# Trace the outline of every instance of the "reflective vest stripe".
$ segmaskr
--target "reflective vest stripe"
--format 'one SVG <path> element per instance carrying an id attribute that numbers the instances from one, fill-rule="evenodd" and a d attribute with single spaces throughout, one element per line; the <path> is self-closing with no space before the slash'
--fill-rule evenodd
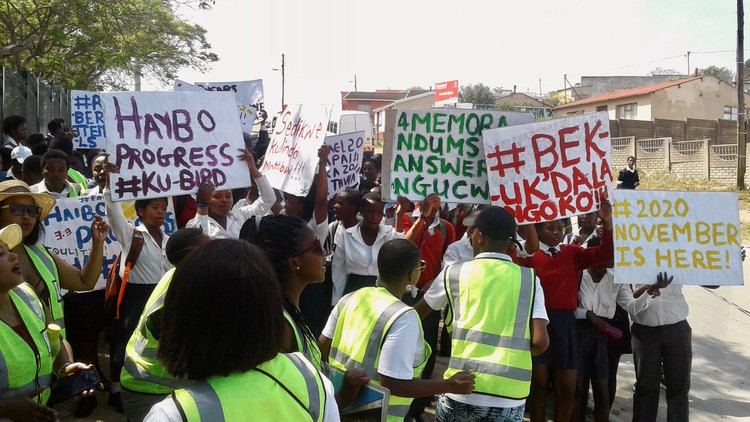
<path id="1" fill-rule="evenodd" d="M 310 362 L 319 370 L 321 367 L 321 355 L 319 350 L 317 344 L 310 344 L 304 334 L 301 327 L 299 327 L 290 314 L 284 309 L 282 314 L 292 328 L 295 338 L 298 352 L 302 353 L 307 359 Z"/>
<path id="2" fill-rule="evenodd" d="M 452 339 L 460 340 L 492 346 L 497 346 L 519 350 L 529 350 L 530 344 L 529 340 L 522 338 L 517 338 L 493 334 L 475 330 L 459 328 L 455 327 L 450 335 Z"/>
<path id="3" fill-rule="evenodd" d="M 43 310 L 40 305 L 33 290 L 27 283 L 23 283 L 15 288 L 13 290 L 24 303 L 28 307 L 30 308 L 41 321 L 46 321 L 45 315 Z"/>
<path id="4" fill-rule="evenodd" d="M 178 400 L 177 402 L 178 408 L 188 403 L 192 402 L 190 407 L 195 406 L 195 410 L 201 421 L 212 422 L 222 422 L 225 420 L 223 410 L 219 396 L 211 385 L 207 382 L 203 382 L 184 390 L 179 390 L 175 391 L 175 396 Z M 184 394 L 188 396 L 190 400 L 179 400 L 179 396 Z"/>
<path id="5" fill-rule="evenodd" d="M 51 383 L 51 374 L 40 375 L 39 377 L 29 382 L 23 386 L 16 388 L 10 391 L 7 391 L 9 383 L 7 376 L 7 367 L 0 369 L 5 372 L 4 377 L 0 379 L 0 389 L 7 390 L 0 394 L 0 398 L 5 400 L 28 395 L 30 393 L 44 386 L 49 386 Z"/>
<path id="6" fill-rule="evenodd" d="M 129 373 L 132 378 L 147 381 L 156 384 L 173 388 L 184 388 L 186 384 L 186 380 L 182 379 L 166 378 L 155 375 L 150 373 L 138 365 L 130 358 L 126 357 L 123 364 L 123 369 Z"/>
<path id="7" fill-rule="evenodd" d="M 473 371 L 484 374 L 491 374 L 521 381 L 531 381 L 531 370 L 527 370 L 504 365 L 471 359 L 467 358 L 451 357 L 449 367 L 465 371 Z"/>
<path id="8" fill-rule="evenodd" d="M 321 411 L 321 404 L 319 398 L 321 392 L 316 377 L 317 370 L 311 368 L 297 355 L 291 354 L 283 355 L 290 360 L 303 376 L 306 386 L 309 404 L 307 410 L 311 416 L 313 421 L 317 421 L 320 417 Z"/>
<path id="9" fill-rule="evenodd" d="M 32 262 L 38 272 L 45 283 L 50 294 L 50 307 L 53 321 L 63 329 L 63 337 L 65 332 L 65 328 L 59 282 L 59 275 L 56 263 L 45 247 L 39 243 L 25 247 Z"/>
<path id="10" fill-rule="evenodd" d="M 449 281 L 450 291 L 449 298 L 459 298 L 459 284 L 460 274 L 463 263 L 456 263 L 458 264 L 451 265 L 446 273 L 447 280 Z M 460 315 L 460 304 L 458 300 L 449 300 L 449 305 L 451 305 L 453 316 L 449 325 L 452 325 L 452 321 L 458 320 Z"/>
<path id="11" fill-rule="evenodd" d="M 534 282 L 533 273 L 531 269 L 524 267 L 520 267 L 521 277 L 521 282 L 519 298 L 514 327 L 513 338 L 522 339 L 524 338 L 529 321 L 530 313 L 529 314 L 533 301 L 533 292 Z"/>

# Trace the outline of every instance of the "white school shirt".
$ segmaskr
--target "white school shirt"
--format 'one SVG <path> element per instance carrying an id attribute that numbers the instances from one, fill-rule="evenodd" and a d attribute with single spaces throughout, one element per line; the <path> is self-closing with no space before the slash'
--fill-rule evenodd
<path id="1" fill-rule="evenodd" d="M 469 237 L 464 233 L 464 237 L 460 240 L 449 245 L 448 246 L 443 257 L 443 263 L 442 268 L 444 269 L 449 265 L 456 263 L 466 262 L 474 259 L 474 251 Z"/>
<path id="2" fill-rule="evenodd" d="M 632 316 L 638 314 L 649 306 L 651 300 L 651 296 L 645 293 L 637 299 L 633 298 L 631 287 L 629 284 L 615 284 L 613 270 L 608 268 L 605 274 L 598 283 L 594 283 L 592 278 L 587 270 L 583 270 L 578 295 L 578 307 L 575 312 L 576 319 L 586 319 L 586 315 L 587 311 L 591 311 L 599 317 L 610 318 L 614 316 L 616 309 L 616 303 L 621 303 L 621 306 Z"/>
<path id="3" fill-rule="evenodd" d="M 509 408 L 517 407 L 523 405 L 527 399 L 517 400 L 472 393 L 472 394 L 465 395 L 446 393 L 448 397 L 458 402 L 474 406 Z M 436 278 L 437 282 L 433 282 L 424 297 L 425 302 L 434 310 L 441 310 L 448 302 L 448 296 L 443 282 L 445 275 L 444 269 Z M 546 310 L 543 291 L 538 277 L 535 277 L 535 290 L 532 307 L 533 311 L 532 315 L 532 319 L 541 319 L 549 322 Z M 507 255 L 502 253 L 486 253 L 477 254 L 475 259 L 485 258 L 500 259 L 505 261 L 512 262 L 511 258 Z"/>
<path id="4" fill-rule="evenodd" d="M 252 215 L 263 216 L 268 215 L 272 213 L 271 209 L 276 202 L 276 196 L 274 191 L 265 177 L 264 175 L 259 178 L 253 179 L 258 187 L 259 197 L 253 202 L 249 204 L 252 208 L 246 210 L 243 212 L 248 212 Z M 248 206 L 246 198 L 240 198 L 231 210 L 236 213 L 240 209 Z"/>
<path id="5" fill-rule="evenodd" d="M 143 422 L 182 422 L 183 419 L 171 395 L 154 405 L 144 419 Z M 340 422 L 340 415 L 335 398 L 333 385 L 329 379 L 324 375 L 319 373 L 321 379 L 324 387 L 325 395 L 325 404 L 323 418 L 323 422 Z M 248 416 L 249 420 L 252 420 L 252 417 Z"/>
<path id="6" fill-rule="evenodd" d="M 58 192 L 49 191 L 46 185 L 44 180 L 29 187 L 32 193 L 47 193 L 57 200 L 63 198 L 68 198 L 71 192 L 71 191 L 75 190 L 79 197 L 81 194 L 80 189 L 76 189 L 72 183 L 66 181 L 64 188 L 62 192 L 58 193 Z"/>
<path id="7" fill-rule="evenodd" d="M 387 334 L 382 346 L 377 372 L 388 377 L 401 380 L 412 380 L 414 376 L 414 368 L 420 365 L 424 359 L 424 342 L 420 322 L 415 312 L 407 312 L 394 321 Z M 339 305 L 334 307 L 321 334 L 328 338 L 333 340 L 339 315 Z"/>
<path id="8" fill-rule="evenodd" d="M 404 238 L 404 233 L 396 232 L 394 228 L 380 223 L 375 241 L 372 246 L 366 245 L 363 240 L 360 229 L 362 222 L 344 231 L 337 244 L 332 263 L 332 271 L 333 291 L 331 305 L 335 305 L 342 296 L 347 280 L 348 274 L 353 274 L 373 276 L 378 276 L 377 257 L 380 249 L 385 242 L 394 239 Z"/>
<path id="9" fill-rule="evenodd" d="M 162 242 L 160 246 L 142 223 L 136 227 L 125 218 L 120 204 L 111 201 L 111 192 L 107 189 L 103 190 L 109 223 L 113 233 L 122 246 L 122 253 L 120 271 L 120 276 L 124 276 L 125 264 L 132 241 L 134 227 L 139 230 L 144 237 L 144 244 L 135 265 L 130 269 L 128 283 L 139 284 L 157 284 L 165 273 L 173 267 L 166 257 L 165 247 L 169 238 L 162 226 L 160 229 L 162 233 Z"/>
<path id="10" fill-rule="evenodd" d="M 682 292 L 682 285 L 671 284 L 665 288 L 660 289 L 660 296 L 651 299 L 648 307 L 638 314 L 630 316 L 634 323 L 652 327 L 675 324 L 686 319 L 689 312 L 689 307 Z M 645 285 L 635 285 L 636 290 Z M 645 292 L 644 295 L 649 296 Z"/>

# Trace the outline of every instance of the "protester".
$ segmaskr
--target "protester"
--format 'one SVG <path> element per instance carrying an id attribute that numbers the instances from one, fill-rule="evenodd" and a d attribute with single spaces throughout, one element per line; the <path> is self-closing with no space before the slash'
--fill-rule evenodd
<path id="1" fill-rule="evenodd" d="M 5 137 L 2 147 L 8 147 L 13 148 L 20 145 L 23 145 L 28 135 L 28 130 L 26 124 L 26 119 L 17 115 L 11 115 L 4 118 L 2 124 Z"/>
<path id="2" fill-rule="evenodd" d="M 362 166 L 361 171 L 361 176 L 360 180 L 359 187 L 360 192 L 364 194 L 370 192 L 372 188 L 378 186 L 376 180 L 379 173 L 380 169 L 378 162 L 372 159 L 365 159 Z"/>
<path id="3" fill-rule="evenodd" d="M 45 406 L 50 395 L 49 387 L 54 373 L 58 380 L 81 371 L 93 370 L 93 366 L 71 361 L 65 342 L 61 336 L 55 345 L 46 333 L 47 318 L 43 310 L 43 305 L 31 287 L 24 280 L 24 274 L 17 254 L 12 251 L 23 242 L 23 231 L 18 224 L 10 224 L 0 229 L 0 321 L 0 359 L 3 363 L 4 383 L 0 384 L 0 420 L 27 421 L 56 421 L 58 414 L 52 409 Z M 87 390 L 82 393 L 83 397 L 94 395 L 94 390 Z"/>
<path id="4" fill-rule="evenodd" d="M 121 372 L 122 400 L 125 413 L 129 421 L 141 421 L 148 413 L 152 406 L 164 399 L 171 391 L 191 385 L 190 381 L 182 380 L 171 375 L 160 361 L 155 358 L 161 336 L 161 323 L 164 301 L 175 270 L 171 268 L 161 279 L 148 300 L 136 328 L 127 345 L 123 368 Z M 207 245 L 211 239 L 198 228 L 187 228 L 176 231 L 168 240 L 165 249 L 169 262 L 176 267 L 192 252 Z"/>
<path id="5" fill-rule="evenodd" d="M 195 217 L 186 223 L 186 228 L 194 227 L 201 228 L 210 238 L 239 238 L 240 231 L 244 223 L 254 215 L 264 215 L 275 201 L 275 195 L 270 185 L 264 176 L 258 171 L 252 153 L 247 149 L 243 149 L 239 158 L 246 164 L 251 177 L 257 186 L 260 193 L 260 200 L 251 203 L 239 208 L 233 208 L 234 203 L 231 190 L 216 190 L 212 182 L 207 178 L 201 185 L 198 193 L 197 212 Z"/>
<path id="6" fill-rule="evenodd" d="M 88 196 L 101 195 L 107 182 L 108 174 L 107 158 L 108 154 L 105 152 L 99 152 L 91 161 L 91 168 L 92 178 L 95 184 L 93 188 L 87 190 L 86 193 Z"/>
<path id="7" fill-rule="evenodd" d="M 17 146 L 12 149 L 10 157 L 11 159 L 11 166 L 8 170 L 7 177 L 19 180 L 21 180 L 22 172 L 22 165 L 26 158 L 32 156 L 32 153 L 30 149 L 24 146 Z"/>
<path id="8" fill-rule="evenodd" d="M 31 186 L 40 182 L 43 180 L 41 165 L 41 156 L 32 155 L 24 159 L 21 169 L 20 179 L 26 183 L 27 185 Z"/>
<path id="9" fill-rule="evenodd" d="M 604 265 L 613 259 L 611 208 L 610 202 L 603 201 L 598 214 L 603 223 L 602 243 L 599 247 L 585 248 L 575 245 L 560 244 L 563 238 L 560 220 L 538 223 L 536 227 L 540 249 L 529 258 L 518 258 L 520 264 L 534 269 L 544 289 L 545 301 L 549 322 L 548 330 L 550 339 L 550 345 L 546 352 L 534 358 L 533 373 L 529 402 L 531 422 L 540 422 L 545 420 L 547 386 L 551 378 L 555 391 L 555 420 L 569 420 L 572 414 L 575 397 L 577 374 L 577 339 L 574 313 L 578 303 L 578 291 L 579 271 L 597 265 Z"/>
<path id="10" fill-rule="evenodd" d="M 321 347 L 331 366 L 343 371 L 354 366 L 363 368 L 370 380 L 389 389 L 391 394 L 388 404 L 388 421 L 404 421 L 412 397 L 424 397 L 447 392 L 465 395 L 474 389 L 474 375 L 468 372 L 459 372 L 444 380 L 419 379 L 420 374 L 431 352 L 430 347 L 425 341 L 417 313 L 399 299 L 404 295 L 407 285 L 412 285 L 417 281 L 424 266 L 419 250 L 412 242 L 402 239 L 393 239 L 382 245 L 377 260 L 380 274 L 377 287 L 365 287 L 343 297 L 334 309 L 320 338 Z M 369 350 L 372 346 L 378 350 Z"/>
<path id="11" fill-rule="evenodd" d="M 120 375 L 124 359 L 126 345 L 136 327 L 148 299 L 159 281 L 172 266 L 165 255 L 165 249 L 169 236 L 165 233 L 163 225 L 167 211 L 167 198 L 140 199 L 135 201 L 135 211 L 141 222 L 137 227 L 127 221 L 120 204 L 112 201 L 108 178 L 106 178 L 103 194 L 105 200 L 107 213 L 115 236 L 122 245 L 121 263 L 125 263 L 136 234 L 143 237 L 143 245 L 133 266 L 129 271 L 127 282 L 119 310 L 120 317 L 114 321 L 114 332 L 110 347 L 110 367 L 111 385 L 108 403 L 120 413 L 124 413 L 121 396 Z M 120 277 L 124 277 L 126 265 L 122 264 L 119 271 Z M 108 163 L 108 172 L 117 172 L 116 168 Z"/>
<path id="12" fill-rule="evenodd" d="M 157 356 L 174 376 L 196 381 L 195 385 L 177 391 L 153 407 L 144 421 L 222 420 L 287 421 L 311 420 L 326 422 L 339 420 L 331 383 L 299 353 L 280 354 L 284 327 L 282 311 L 282 294 L 272 266 L 259 248 L 239 240 L 220 239 L 213 241 L 185 259 L 176 270 L 165 298 L 161 336 Z"/>
<path id="13" fill-rule="evenodd" d="M 616 182 L 619 189 L 636 189 L 640 184 L 639 178 L 638 171 L 635 167 L 636 163 L 636 158 L 633 156 L 629 156 L 627 159 L 627 166 L 620 171 Z"/>
<path id="14" fill-rule="evenodd" d="M 39 193 L 47 193 L 56 199 L 82 196 L 83 190 L 79 184 L 75 183 L 71 183 L 67 181 L 68 173 L 70 166 L 70 157 L 63 152 L 55 149 L 51 149 L 42 156 L 41 163 L 43 180 L 35 185 L 31 186 L 32 192 Z"/>

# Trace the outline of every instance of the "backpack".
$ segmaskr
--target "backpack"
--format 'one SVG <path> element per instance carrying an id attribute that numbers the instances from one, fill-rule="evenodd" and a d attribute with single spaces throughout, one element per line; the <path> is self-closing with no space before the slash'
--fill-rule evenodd
<path id="1" fill-rule="evenodd" d="M 135 264 L 139 256 L 145 241 L 142 233 L 134 228 L 131 246 L 127 256 L 123 278 L 119 276 L 120 270 L 122 253 L 119 254 L 109 272 L 105 290 L 104 317 L 105 321 L 109 322 L 120 318 L 120 309 L 130 271 Z"/>

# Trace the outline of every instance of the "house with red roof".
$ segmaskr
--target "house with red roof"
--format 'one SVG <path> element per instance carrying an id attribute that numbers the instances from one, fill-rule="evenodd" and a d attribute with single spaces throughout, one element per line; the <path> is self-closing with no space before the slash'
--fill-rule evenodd
<path id="1" fill-rule="evenodd" d="M 715 120 L 719 119 L 737 120 L 737 87 L 711 76 L 697 76 L 678 80 L 668 81 L 651 85 L 605 93 L 558 106 L 553 110 L 557 116 L 572 115 L 608 111 L 610 120 L 639 120 L 668 119 L 675 120 L 696 119 Z M 746 95 L 746 104 L 750 104 L 750 96 Z"/>

